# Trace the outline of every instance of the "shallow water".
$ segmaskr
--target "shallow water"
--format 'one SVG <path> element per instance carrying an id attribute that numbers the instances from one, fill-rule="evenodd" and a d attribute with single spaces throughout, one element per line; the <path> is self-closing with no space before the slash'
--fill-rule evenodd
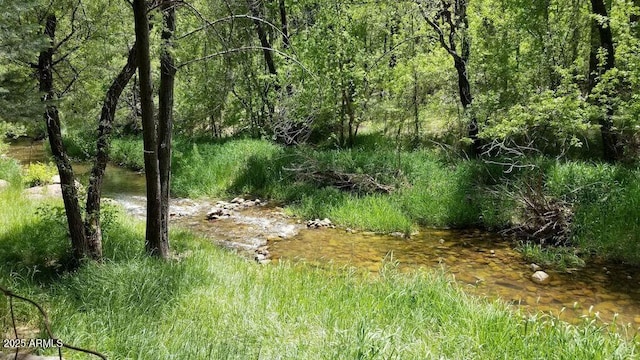
<path id="1" fill-rule="evenodd" d="M 539 285 L 530 280 L 533 271 L 509 242 L 493 234 L 479 231 L 462 231 L 421 229 L 419 234 L 408 239 L 362 232 L 356 234 L 337 229 L 308 230 L 290 220 L 278 208 L 262 207 L 252 208 L 235 213 L 232 218 L 210 222 L 204 219 L 211 206 L 210 202 L 176 199 L 172 204 L 174 224 L 190 229 L 222 245 L 250 253 L 257 248 L 268 244 L 272 259 L 303 260 L 313 265 L 322 266 L 329 264 L 354 267 L 374 272 L 378 272 L 386 261 L 397 261 L 400 271 L 412 271 L 419 269 L 442 268 L 454 277 L 468 291 L 474 294 L 502 299 L 525 311 L 551 313 L 569 322 L 577 323 L 585 316 L 598 315 L 604 322 L 610 322 L 617 316 L 618 323 L 629 324 L 636 330 L 640 325 L 640 268 L 594 262 L 589 263 L 585 268 L 568 273 L 558 273 L 545 269 L 552 277 L 549 285 Z M 128 212 L 136 216 L 144 216 L 145 199 L 144 194 L 145 184 L 143 175 L 110 165 L 107 169 L 103 192 L 104 196 L 111 197 L 123 205 Z M 9 155 L 25 163 L 48 160 L 41 141 L 21 140 L 11 144 Z M 89 164 L 73 164 L 84 185 L 90 170 Z"/>
<path id="2" fill-rule="evenodd" d="M 417 269 L 441 268 L 451 275 L 471 293 L 501 299 L 530 312 L 540 311 L 553 314 L 572 323 L 580 322 L 584 316 L 597 314 L 604 322 L 611 322 L 617 314 L 618 323 L 631 324 L 636 329 L 640 324 L 640 276 L 638 269 L 618 265 L 591 263 L 584 268 L 567 273 L 560 273 L 545 269 L 551 275 L 551 282 L 546 285 L 535 284 L 530 278 L 533 273 L 518 251 L 513 250 L 512 243 L 494 234 L 478 231 L 462 231 L 421 229 L 420 233 L 408 239 L 368 233 L 350 233 L 336 229 L 304 230 L 296 237 L 270 243 L 270 251 L 274 259 L 303 260 L 309 263 L 321 266 L 328 264 L 352 266 L 374 272 L 378 272 L 386 261 L 395 261 L 401 271 L 411 271 Z"/>
<path id="3" fill-rule="evenodd" d="M 145 192 L 145 176 L 142 174 L 109 164 L 107 167 L 102 190 L 104 196 L 110 197 L 124 195 L 143 195 Z M 37 162 L 47 163 L 52 161 L 45 150 L 43 141 L 35 141 L 28 139 L 21 138 L 11 142 L 9 147 L 8 156 L 16 159 L 24 165 Z M 72 166 L 76 175 L 81 183 L 86 186 L 91 168 L 91 164 L 84 162 L 74 162 Z"/>

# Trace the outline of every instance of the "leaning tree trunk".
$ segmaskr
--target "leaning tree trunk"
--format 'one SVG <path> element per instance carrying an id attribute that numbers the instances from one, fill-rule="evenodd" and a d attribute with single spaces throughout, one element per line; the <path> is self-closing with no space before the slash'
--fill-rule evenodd
<path id="1" fill-rule="evenodd" d="M 89 256 L 87 243 L 83 230 L 83 224 L 73 169 L 62 140 L 60 119 L 56 105 L 52 102 L 55 98 L 53 87 L 53 57 L 55 50 L 54 44 L 57 19 L 54 14 L 49 14 L 46 18 L 44 33 L 49 38 L 49 46 L 39 54 L 38 68 L 39 90 L 44 94 L 42 99 L 45 104 L 44 116 L 51 149 L 59 174 L 63 200 L 72 244 L 73 255 L 76 265 L 84 258 Z"/>
<path id="2" fill-rule="evenodd" d="M 102 258 L 102 235 L 100 221 L 101 195 L 102 185 L 106 167 L 109 159 L 110 140 L 118 101 L 120 96 L 134 74 L 137 68 L 136 59 L 136 43 L 128 53 L 127 62 L 113 82 L 107 92 L 105 97 L 99 122 L 97 145 L 97 151 L 90 177 L 87 195 L 86 210 L 86 216 L 84 226 L 85 235 L 88 243 L 89 251 L 91 257 L 97 260 Z"/>
<path id="3" fill-rule="evenodd" d="M 162 5 L 164 26 L 162 33 L 161 73 L 159 93 L 159 123 L 158 132 L 159 146 L 158 150 L 160 175 L 161 197 L 161 229 L 162 243 L 168 246 L 169 242 L 168 228 L 169 216 L 170 183 L 171 167 L 171 155 L 172 133 L 173 114 L 174 94 L 174 83 L 176 70 L 172 50 L 173 46 L 172 41 L 172 36 L 175 31 L 175 8 L 170 2 L 165 0 Z"/>
<path id="4" fill-rule="evenodd" d="M 154 109 L 153 101 L 149 41 L 149 27 L 144 0 L 134 0 L 133 5 L 135 24 L 138 69 L 140 82 L 140 96 L 142 115 L 145 171 L 146 179 L 147 206 L 145 248 L 150 255 L 164 258 L 168 258 L 168 244 L 163 241 L 161 232 L 161 202 L 157 132 L 153 111 Z"/>
<path id="5" fill-rule="evenodd" d="M 594 25 L 597 29 L 597 36 L 599 36 L 599 43 L 592 40 L 592 46 L 590 64 L 590 73 L 589 77 L 590 81 L 590 93 L 599 80 L 601 75 L 614 68 L 615 64 L 615 51 L 611 28 L 608 20 L 603 23 L 594 18 Z M 613 122 L 614 109 L 606 104 L 598 101 L 600 107 L 606 108 L 605 114 L 599 116 L 598 121 L 601 127 L 601 132 L 603 147 L 603 155 L 605 160 L 609 162 L 614 162 L 618 160 L 622 154 L 622 148 L 619 143 L 618 134 L 614 129 Z M 608 19 L 607 11 L 604 0 L 591 0 L 592 9 L 593 13 L 604 19 Z M 603 49 L 605 54 L 601 72 L 599 71 L 597 61 L 595 57 L 599 49 Z M 592 31 L 592 36 L 596 35 L 596 31 Z M 592 76 L 599 73 L 600 76 Z M 613 94 L 605 94 L 609 97 Z"/>

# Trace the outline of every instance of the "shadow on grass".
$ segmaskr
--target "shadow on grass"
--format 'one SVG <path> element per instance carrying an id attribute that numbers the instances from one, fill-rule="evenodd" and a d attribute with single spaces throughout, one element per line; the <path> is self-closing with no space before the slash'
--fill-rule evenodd
<path id="1" fill-rule="evenodd" d="M 71 267 L 72 262 L 70 241 L 66 227 L 56 222 L 35 220 L 30 222 L 15 224 L 11 227 L 3 229 L 0 238 L 0 267 L 8 274 L 18 275 L 23 278 L 46 283 L 58 277 Z"/>

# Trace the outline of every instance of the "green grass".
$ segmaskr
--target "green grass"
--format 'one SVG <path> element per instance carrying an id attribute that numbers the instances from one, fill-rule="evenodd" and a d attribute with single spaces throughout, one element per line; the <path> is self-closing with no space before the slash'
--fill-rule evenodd
<path id="1" fill-rule="evenodd" d="M 605 164 L 574 161 L 562 162 L 542 157 L 527 160 L 536 168 L 519 168 L 505 174 L 503 167 L 475 161 L 454 160 L 432 150 L 397 151 L 390 142 L 378 136 L 368 135 L 359 139 L 352 150 L 321 149 L 306 147 L 284 147 L 263 140 L 233 139 L 213 142 L 177 139 L 174 145 L 172 189 L 175 196 L 229 198 L 241 195 L 267 198 L 287 205 L 290 212 L 306 219 L 330 217 L 337 224 L 354 228 L 382 232 L 406 232 L 419 225 L 441 227 L 482 227 L 493 230 L 505 229 L 521 217 L 518 201 L 504 194 L 524 188 L 526 182 L 540 182 L 545 195 L 562 199 L 574 205 L 573 243 L 585 250 L 607 258 L 640 264 L 640 169 Z M 302 181 L 290 170 L 312 162 L 318 170 L 334 170 L 355 174 L 366 174 L 395 189 L 391 194 L 353 194 L 338 190 L 325 183 Z M 115 139 L 112 148 L 112 158 L 116 162 L 135 169 L 143 168 L 141 140 Z"/>
<path id="2" fill-rule="evenodd" d="M 21 173 L 21 169 L 19 163 L 13 159 L 7 158 L 3 158 L 0 153 L 0 179 L 7 181 L 13 185 L 11 186 L 16 186 L 20 187 L 22 183 Z"/>
<path id="3" fill-rule="evenodd" d="M 179 231 L 172 233 L 172 248 L 183 257 L 179 260 L 164 262 L 143 256 L 143 226 L 120 215 L 105 231 L 105 253 L 108 258 L 103 264 L 91 263 L 72 273 L 50 268 L 47 264 L 54 263 L 69 250 L 64 227 L 54 216 L 44 220 L 38 216 L 34 205 L 20 198 L 17 193 L 2 193 L 0 197 L 0 283 L 40 302 L 50 314 L 55 335 L 68 343 L 100 351 L 112 359 L 464 359 L 627 359 L 637 356 L 636 343 L 589 323 L 578 326 L 568 325 L 546 316 L 523 317 L 508 310 L 505 304 L 481 299 L 465 294 L 445 274 L 429 272 L 401 275 L 391 262 L 376 276 L 345 269 L 321 270 L 298 264 L 260 266 L 214 246 L 207 241 Z M 39 327 L 36 312 L 21 303 L 17 308 L 20 321 Z M 0 324 L 7 326 L 7 300 L 0 300 Z M 67 351 L 64 358 L 75 359 L 77 354 Z"/>
<path id="4" fill-rule="evenodd" d="M 529 262 L 534 263 L 543 267 L 549 267 L 564 271 L 571 269 L 580 268 L 585 266 L 585 262 L 577 253 L 577 249 L 570 247 L 544 247 L 538 244 L 522 243 L 517 248 L 522 254 L 525 260 Z"/>

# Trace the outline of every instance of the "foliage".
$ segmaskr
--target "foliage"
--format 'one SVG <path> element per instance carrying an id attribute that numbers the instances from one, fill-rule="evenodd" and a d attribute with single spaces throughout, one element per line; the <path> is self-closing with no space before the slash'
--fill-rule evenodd
<path id="1" fill-rule="evenodd" d="M 57 170 L 55 166 L 51 163 L 46 164 L 38 162 L 30 164 L 26 169 L 24 176 L 24 183 L 29 187 L 44 185 L 50 184 L 53 176 L 57 174 Z"/>

